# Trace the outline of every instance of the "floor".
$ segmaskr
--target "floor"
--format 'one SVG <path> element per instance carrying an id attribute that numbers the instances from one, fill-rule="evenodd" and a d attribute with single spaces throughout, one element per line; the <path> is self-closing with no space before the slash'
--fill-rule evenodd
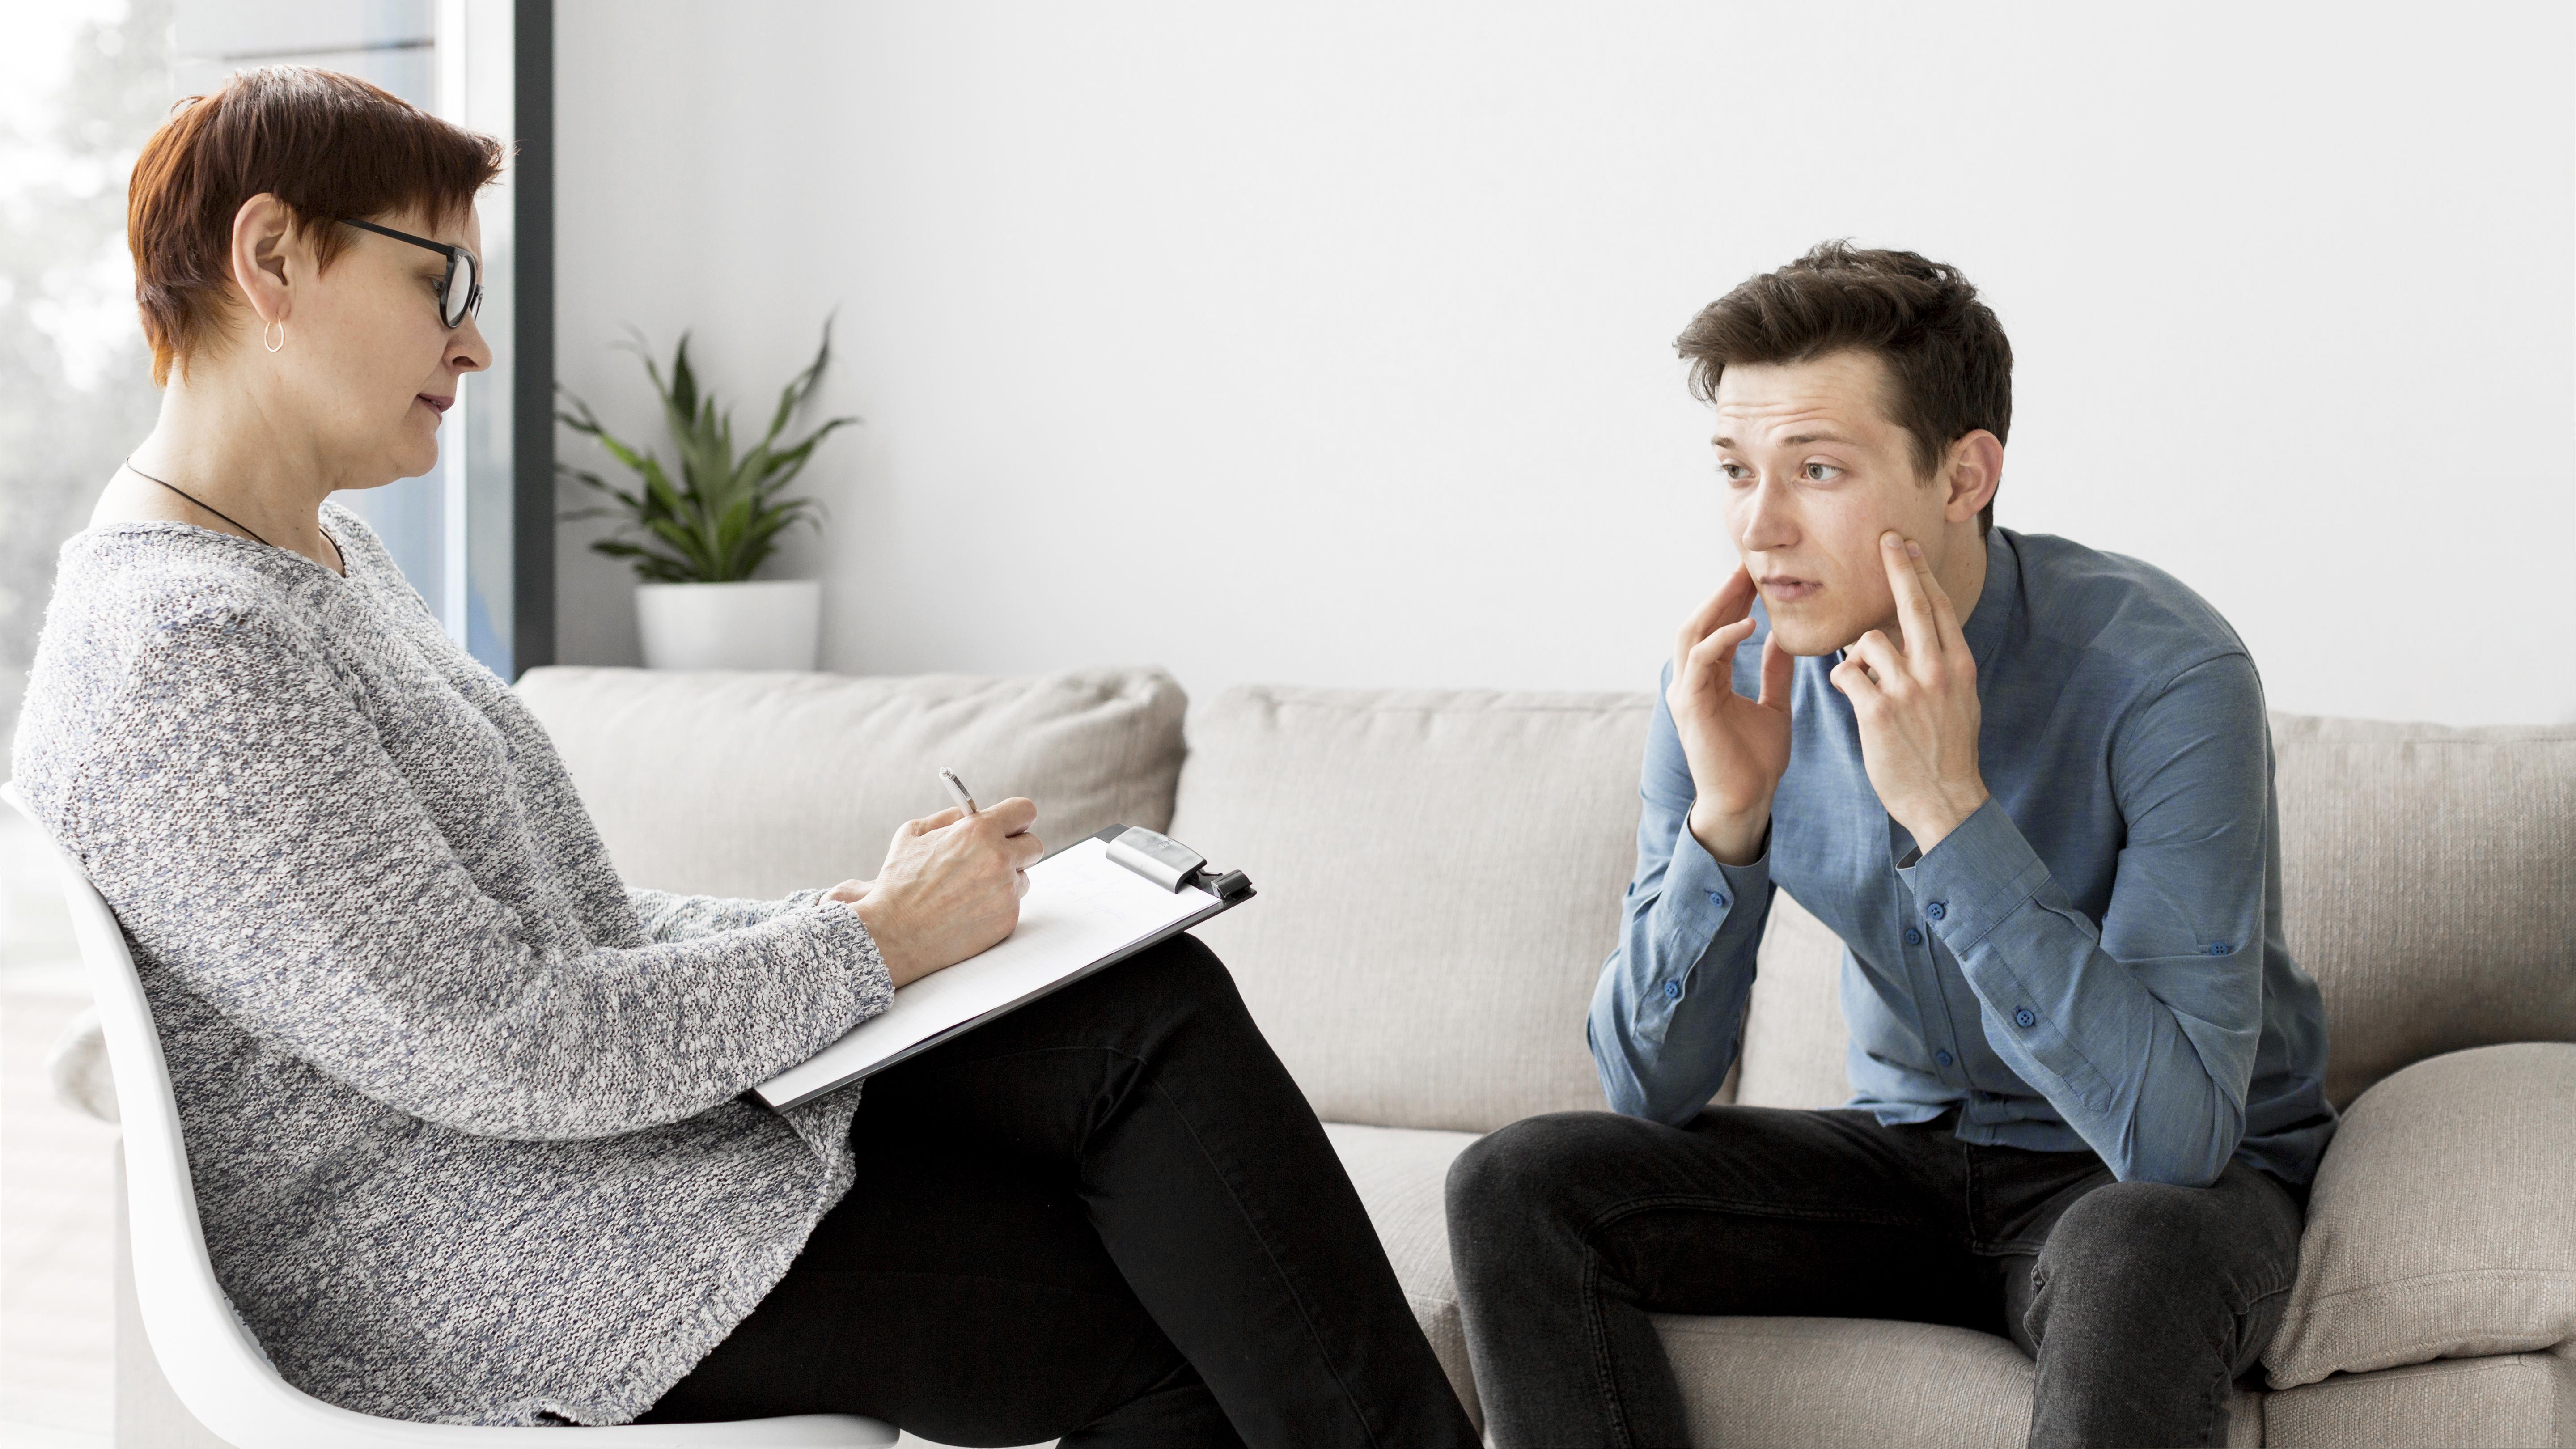
<path id="1" fill-rule="evenodd" d="M 115 1129 L 53 1101 L 47 1079 L 47 1057 L 63 1026 L 86 1005 L 86 992 L 43 844 L 15 811 L 0 807 L 0 1441 L 10 1449 L 108 1449 L 112 1410 L 112 1300 L 110 1212 Z"/>

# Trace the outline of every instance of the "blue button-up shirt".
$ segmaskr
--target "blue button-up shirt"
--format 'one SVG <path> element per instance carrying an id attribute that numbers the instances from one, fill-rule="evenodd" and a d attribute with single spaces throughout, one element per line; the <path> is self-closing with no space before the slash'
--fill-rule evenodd
<path id="1" fill-rule="evenodd" d="M 1644 763 L 1637 868 L 1626 895 L 1623 933 L 1594 994 L 1588 1036 L 1611 1105 L 1620 1112 L 1678 1124 L 1708 1104 L 1735 1060 L 1772 890 L 1782 887 L 1840 936 L 1850 1102 L 1889 1124 L 1929 1121 L 1955 1104 L 1960 1139 L 2040 1150 L 2094 1150 L 2120 1178 L 2206 1186 L 2237 1156 L 2295 1185 L 2308 1183 L 2337 1119 L 2322 1090 L 2327 1047 L 2320 993 L 2284 948 L 2271 746 L 2259 679 L 2244 645 L 2208 603 L 2155 567 L 2053 537 L 1991 531 L 1986 582 L 1962 629 L 1975 660 L 1982 713 L 1980 768 L 1992 798 L 1927 854 L 1889 817 L 1866 777 L 1853 710 L 1828 680 L 1832 657 L 1796 661 L 1792 758 L 1776 794 L 1765 857 L 1741 868 L 1718 864 L 1687 830 L 1694 788 L 1668 707 L 1659 692 Z M 1756 696 L 1765 617 L 1736 657 L 1735 689 Z"/>

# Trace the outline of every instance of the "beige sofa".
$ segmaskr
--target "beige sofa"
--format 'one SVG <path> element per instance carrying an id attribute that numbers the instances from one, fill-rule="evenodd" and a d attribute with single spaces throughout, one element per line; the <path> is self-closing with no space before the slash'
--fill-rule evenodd
<path id="1" fill-rule="evenodd" d="M 518 688 L 554 736 L 627 879 L 667 889 L 764 897 L 872 871 L 895 824 L 943 805 L 933 770 L 951 764 L 986 798 L 1027 793 L 1042 804 L 1041 835 L 1068 841 L 1112 822 L 1158 826 L 1254 878 L 1261 898 L 1202 929 L 1332 1132 L 1435 1349 L 1475 1412 L 1441 1210 L 1446 1166 L 1476 1134 L 1534 1112 L 1602 1108 L 1582 1023 L 1630 868 L 1647 695 L 1237 688 L 1192 711 L 1158 670 L 1100 670 L 1022 679 L 532 670 Z M 2277 717 L 2289 945 L 2322 984 L 2334 1033 L 2330 1093 L 2349 1114 L 2318 1179 L 2293 1303 L 2260 1373 L 2238 1390 L 2230 1443 L 2576 1445 L 2576 727 L 2457 729 Z M 1952 1328 L 1858 1320 L 1670 1317 L 1661 1322 L 1703 1444 L 2019 1445 L 2034 1370 L 2006 1340 Z M 1836 940 L 1783 895 L 1774 905 L 1732 1100 L 1795 1107 L 1835 1106 L 1845 1097 Z"/>

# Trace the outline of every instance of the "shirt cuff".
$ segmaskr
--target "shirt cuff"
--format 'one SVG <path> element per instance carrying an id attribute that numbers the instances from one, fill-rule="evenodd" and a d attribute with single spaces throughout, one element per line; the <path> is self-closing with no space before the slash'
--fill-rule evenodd
<path id="1" fill-rule="evenodd" d="M 1735 912 L 1749 901 L 1757 908 L 1765 898 L 1769 882 L 1767 833 L 1762 854 L 1745 866 L 1731 866 L 1716 861 L 1685 825 L 1679 830 L 1661 887 L 1669 944 L 1705 949 Z M 1698 960 L 1701 950 L 1687 949 L 1674 953 L 1677 966 L 1684 971 Z"/>
<path id="2" fill-rule="evenodd" d="M 1911 852 L 1896 872 L 1912 894 L 1919 912 L 1954 956 L 1963 956 L 2002 922 L 2029 903 L 2048 878 L 2048 870 L 2000 804 L 1991 797 L 1929 852 Z"/>

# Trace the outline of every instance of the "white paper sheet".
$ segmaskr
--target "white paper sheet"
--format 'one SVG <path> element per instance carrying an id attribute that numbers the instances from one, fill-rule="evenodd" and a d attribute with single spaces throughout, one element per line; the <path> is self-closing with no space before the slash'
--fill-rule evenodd
<path id="1" fill-rule="evenodd" d="M 1218 897 L 1194 886 L 1168 891 L 1107 859 L 1104 841 L 1087 839 L 1030 868 L 1030 885 L 1013 935 L 976 956 L 899 988 L 890 1006 L 808 1060 L 758 1087 L 757 1096 L 774 1107 L 800 1101 L 868 1072 L 941 1033 L 1008 1009 L 1173 926 L 1217 907 Z"/>

